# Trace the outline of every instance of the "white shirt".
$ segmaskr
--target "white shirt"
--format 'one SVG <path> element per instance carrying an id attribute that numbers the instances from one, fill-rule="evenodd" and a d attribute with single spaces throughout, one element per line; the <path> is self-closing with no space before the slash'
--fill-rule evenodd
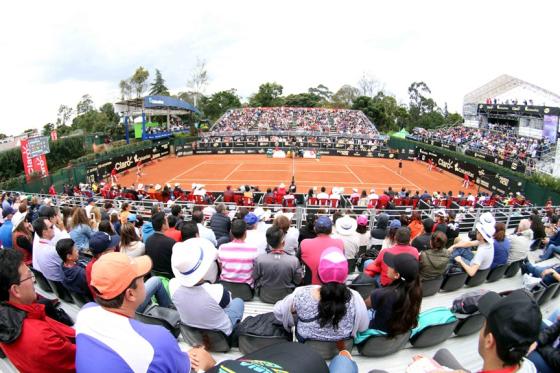
<path id="1" fill-rule="evenodd" d="M 248 246 L 252 246 L 257 248 L 258 255 L 257 256 L 262 254 L 266 254 L 266 250 L 268 245 L 266 239 L 266 233 L 256 229 L 246 230 L 246 237 L 245 242 Z"/>
<path id="2" fill-rule="evenodd" d="M 379 198 L 379 197 L 376 193 L 373 193 L 369 194 L 367 198 L 369 204 L 369 201 L 374 200 L 378 200 Z"/>
<path id="3" fill-rule="evenodd" d="M 318 194 L 317 195 L 317 199 L 329 199 L 329 195 L 327 193 L 323 192 L 322 192 Z"/>
<path id="4" fill-rule="evenodd" d="M 202 223 L 197 223 L 197 225 L 199 233 L 199 237 L 204 238 L 210 241 L 214 246 L 215 248 L 217 245 L 217 241 L 215 235 L 215 233 L 210 229 L 201 224 Z"/>

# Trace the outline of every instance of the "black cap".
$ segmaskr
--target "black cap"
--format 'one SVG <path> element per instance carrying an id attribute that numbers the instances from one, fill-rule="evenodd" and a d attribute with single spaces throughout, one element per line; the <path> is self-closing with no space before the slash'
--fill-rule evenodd
<path id="1" fill-rule="evenodd" d="M 498 345 L 505 349 L 511 350 L 520 348 L 527 349 L 538 337 L 542 319 L 542 315 L 539 307 L 532 296 L 523 290 L 516 290 L 504 297 L 494 292 L 488 292 L 480 298 L 478 306 L 480 313 L 486 317 L 488 327 L 496 340 Z"/>
<path id="2" fill-rule="evenodd" d="M 408 282 L 414 281 L 417 277 L 419 272 L 419 263 L 417 259 L 413 256 L 409 254 L 404 253 L 400 254 L 393 254 L 389 252 L 385 252 L 384 255 L 383 260 L 386 265 L 392 268 L 399 274 L 401 279 Z"/>

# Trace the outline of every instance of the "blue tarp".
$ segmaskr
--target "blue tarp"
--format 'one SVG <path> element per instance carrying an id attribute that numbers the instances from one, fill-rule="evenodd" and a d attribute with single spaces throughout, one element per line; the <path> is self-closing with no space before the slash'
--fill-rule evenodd
<path id="1" fill-rule="evenodd" d="M 201 114 L 194 106 L 182 100 L 173 97 L 165 96 L 145 96 L 144 99 L 144 108 L 164 108 L 177 109 L 188 110 L 197 113 Z"/>

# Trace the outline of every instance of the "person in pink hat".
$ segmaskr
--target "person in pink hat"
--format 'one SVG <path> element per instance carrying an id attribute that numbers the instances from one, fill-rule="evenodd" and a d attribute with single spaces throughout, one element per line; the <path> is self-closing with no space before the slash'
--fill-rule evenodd
<path id="1" fill-rule="evenodd" d="M 296 324 L 296 336 L 300 342 L 307 340 L 338 341 L 354 337 L 358 331 L 363 331 L 368 328 L 369 320 L 365 303 L 359 293 L 347 287 L 345 283 L 348 273 L 347 259 L 338 247 L 329 247 L 322 252 L 319 262 L 318 275 L 322 285 L 312 285 L 296 288 L 294 292 L 275 304 L 274 309 L 275 316 L 288 331 Z M 294 313 L 297 318 L 297 324 L 294 318 Z"/>

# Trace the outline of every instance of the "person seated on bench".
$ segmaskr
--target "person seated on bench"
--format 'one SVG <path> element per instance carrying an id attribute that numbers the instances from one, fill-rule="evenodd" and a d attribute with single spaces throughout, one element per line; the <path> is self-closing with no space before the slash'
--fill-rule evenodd
<path id="1" fill-rule="evenodd" d="M 461 256 L 455 256 L 454 259 L 471 278 L 476 274 L 478 270 L 485 270 L 490 268 L 492 264 L 494 255 L 493 243 L 494 241 L 493 237 L 495 232 L 495 223 L 488 222 L 488 223 L 476 223 L 477 237 L 476 241 L 470 241 L 472 242 L 476 242 L 478 245 L 477 251 L 472 260 L 466 259 Z M 456 247 L 460 247 L 457 245 L 452 245 L 450 249 Z"/>
<path id="2" fill-rule="evenodd" d="M 175 305 L 183 323 L 192 327 L 211 330 L 218 330 L 229 336 L 242 318 L 244 310 L 244 301 L 239 298 L 232 298 L 230 293 L 219 283 L 213 284 L 206 282 L 204 278 L 216 259 L 216 251 L 213 245 L 207 240 L 198 238 L 188 240 L 182 243 L 179 250 L 174 250 L 171 259 L 172 269 L 175 276 L 169 283 L 169 288 L 172 300 Z"/>
<path id="3" fill-rule="evenodd" d="M 82 295 L 91 299 L 91 294 L 87 285 L 86 274 L 85 269 L 79 261 L 78 263 L 79 253 L 74 241 L 70 238 L 63 238 L 57 242 L 56 247 L 57 252 L 63 262 L 61 265 L 62 275 L 63 273 L 62 285 L 71 292 Z"/>
<path id="4" fill-rule="evenodd" d="M 323 251 L 320 257 L 318 268 L 318 276 L 322 285 L 312 285 L 296 288 L 294 292 L 275 304 L 274 309 L 275 317 L 282 322 L 285 329 L 289 330 L 296 324 L 296 337 L 301 342 L 306 340 L 337 341 L 354 337 L 358 331 L 363 331 L 368 328 L 369 320 L 365 304 L 359 293 L 347 287 L 345 283 L 348 272 L 348 266 L 346 258 L 340 249 L 336 247 L 329 247 Z"/>
<path id="5" fill-rule="evenodd" d="M 390 337 L 404 333 L 417 326 L 422 296 L 419 273 L 419 262 L 415 257 L 409 254 L 399 254 L 385 253 L 383 260 L 387 267 L 387 276 L 393 281 L 390 285 L 385 287 L 373 290 L 370 297 L 365 300 L 366 307 L 371 310 L 369 328 L 387 332 Z"/>

